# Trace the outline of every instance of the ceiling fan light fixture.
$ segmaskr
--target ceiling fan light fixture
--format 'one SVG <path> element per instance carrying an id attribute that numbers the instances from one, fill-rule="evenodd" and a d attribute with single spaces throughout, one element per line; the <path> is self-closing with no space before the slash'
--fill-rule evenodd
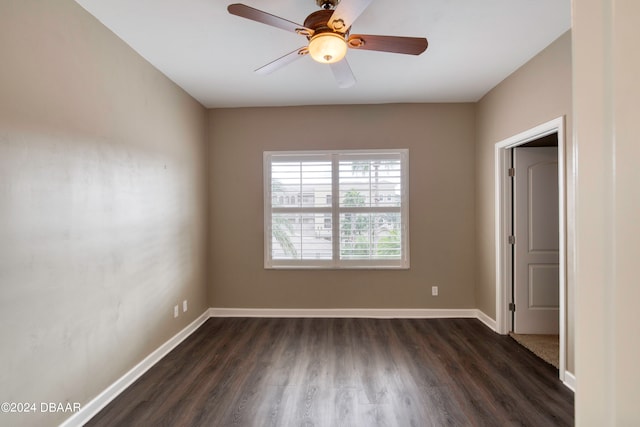
<path id="1" fill-rule="evenodd" d="M 347 44 L 343 36 L 336 33 L 326 32 L 325 33 L 315 34 L 311 39 L 308 47 L 310 56 L 316 61 L 322 63 L 329 64 L 337 62 L 343 59 L 347 51 Z"/>

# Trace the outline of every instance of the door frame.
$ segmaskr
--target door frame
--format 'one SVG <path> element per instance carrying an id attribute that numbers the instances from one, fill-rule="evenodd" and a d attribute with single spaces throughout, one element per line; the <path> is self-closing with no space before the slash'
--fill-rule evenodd
<path id="1" fill-rule="evenodd" d="M 508 240 L 510 233 L 511 205 L 511 184 L 508 172 L 510 165 L 509 150 L 513 148 L 554 133 L 558 135 L 558 149 L 559 247 L 559 377 L 564 383 L 566 364 L 566 221 L 565 143 L 565 117 L 561 116 L 501 141 L 495 144 L 494 152 L 495 160 L 494 166 L 495 172 L 495 232 L 496 264 L 496 331 L 501 334 L 508 334 L 510 313 L 508 304 L 511 300 L 512 294 L 510 279 L 512 273 L 511 256 L 511 246 Z"/>

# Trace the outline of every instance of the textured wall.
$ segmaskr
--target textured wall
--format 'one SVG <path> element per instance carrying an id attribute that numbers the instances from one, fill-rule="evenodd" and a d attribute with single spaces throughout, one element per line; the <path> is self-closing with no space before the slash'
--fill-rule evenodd
<path id="1" fill-rule="evenodd" d="M 571 34 L 567 32 L 502 82 L 480 100 L 477 106 L 476 188 L 476 228 L 477 278 L 476 297 L 478 308 L 495 318 L 496 283 L 495 270 L 494 148 L 495 144 L 509 137 L 561 116 L 566 116 L 566 171 L 570 170 L 572 155 L 571 44 Z M 573 373 L 573 322 L 567 323 L 567 335 L 568 369 Z M 568 303 L 567 318 L 573 319 L 573 288 L 569 286 L 567 296 Z M 572 177 L 567 174 L 567 198 L 571 200 L 573 183 Z M 571 220 L 567 223 L 568 243 L 573 235 L 574 224 Z M 573 247 L 568 247 L 568 263 L 572 262 Z M 567 203 L 568 217 L 572 217 L 573 207 Z M 570 276 L 567 283 L 573 283 Z"/>
<path id="2" fill-rule="evenodd" d="M 417 105 L 331 106 L 315 107 L 220 109 L 210 111 L 210 184 L 211 212 L 210 305 L 214 307 L 250 308 L 474 308 L 474 214 L 474 104 Z M 402 271 L 340 270 L 304 271 L 264 270 L 263 265 L 263 152 L 269 150 L 390 148 L 409 148 L 410 163 L 410 243 L 411 269 Z M 431 285 L 440 286 L 440 297 L 431 297 Z"/>
<path id="3" fill-rule="evenodd" d="M 206 111 L 73 1 L 3 0 L 0 4 L 0 210 L 0 361 L 0 402 L 87 402 L 206 310 Z M 48 413 L 23 415 L 0 414 L 0 425 L 56 425 L 71 414 Z M 174 320 L 172 307 L 187 298 L 191 310 Z"/>

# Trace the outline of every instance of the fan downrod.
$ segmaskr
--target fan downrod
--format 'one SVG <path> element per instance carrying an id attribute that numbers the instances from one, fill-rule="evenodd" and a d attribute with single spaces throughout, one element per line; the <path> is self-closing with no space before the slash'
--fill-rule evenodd
<path id="1" fill-rule="evenodd" d="M 316 0 L 316 4 L 322 9 L 327 10 L 333 10 L 337 6 L 340 1 L 341 0 Z"/>

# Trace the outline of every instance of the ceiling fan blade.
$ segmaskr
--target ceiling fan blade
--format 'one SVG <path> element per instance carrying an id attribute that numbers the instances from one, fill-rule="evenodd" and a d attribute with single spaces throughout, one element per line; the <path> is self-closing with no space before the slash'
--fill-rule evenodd
<path id="1" fill-rule="evenodd" d="M 277 70 L 307 54 L 308 50 L 306 46 L 289 53 L 259 68 L 255 70 L 256 73 L 264 75 L 269 74 Z"/>
<path id="2" fill-rule="evenodd" d="M 355 77 L 345 57 L 340 61 L 336 62 L 329 65 L 340 88 L 347 88 L 353 86 L 356 82 Z"/>
<path id="3" fill-rule="evenodd" d="M 304 35 L 313 35 L 314 31 L 305 27 L 302 25 L 251 7 L 238 3 L 229 5 L 227 9 L 229 13 L 237 16 L 289 31 Z"/>
<path id="4" fill-rule="evenodd" d="M 373 0 L 341 0 L 328 22 L 329 26 L 336 31 L 344 33 L 350 28 L 353 23 L 369 5 Z"/>
<path id="5" fill-rule="evenodd" d="M 368 50 L 407 54 L 418 55 L 424 52 L 428 46 L 428 40 L 425 38 L 390 36 L 370 35 L 355 34 L 349 36 L 348 43 L 349 47 L 361 50 Z"/>

